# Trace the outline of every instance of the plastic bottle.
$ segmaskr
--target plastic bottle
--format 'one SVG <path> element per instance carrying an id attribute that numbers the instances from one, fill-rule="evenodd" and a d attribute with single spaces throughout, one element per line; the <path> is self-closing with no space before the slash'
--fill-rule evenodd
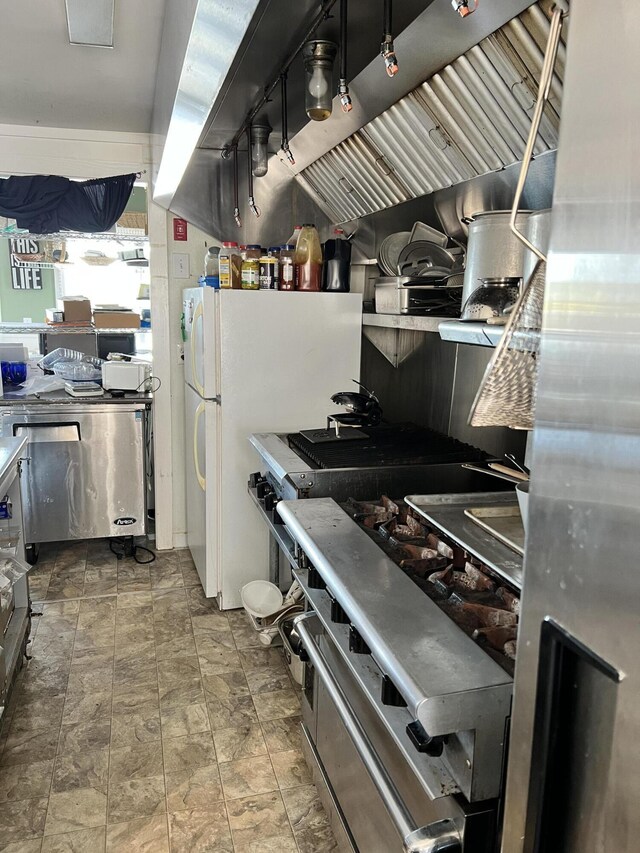
<path id="1" fill-rule="evenodd" d="M 250 244 L 246 246 L 245 257 L 242 263 L 241 278 L 241 288 L 247 290 L 256 290 L 260 289 L 260 280 L 259 282 L 260 267 L 261 247 L 256 244 Z"/>
<path id="2" fill-rule="evenodd" d="M 294 259 L 297 271 L 297 278 L 296 289 L 302 291 L 320 291 L 322 282 L 322 251 L 318 233 L 314 224 L 305 224 L 302 228 L 296 247 Z"/>
<path id="3" fill-rule="evenodd" d="M 212 246 L 208 248 L 204 258 L 204 274 L 205 284 L 216 289 L 220 288 L 219 267 L 219 259 L 220 247 Z"/>
<path id="4" fill-rule="evenodd" d="M 285 245 L 292 245 L 296 248 L 298 238 L 302 229 L 302 225 L 296 225 L 292 234 L 287 241 Z"/>
<path id="5" fill-rule="evenodd" d="M 291 291 L 295 290 L 295 267 L 294 258 L 295 246 L 292 244 L 284 244 L 280 249 L 279 278 L 278 289 L 284 291 Z"/>
<path id="6" fill-rule="evenodd" d="M 238 289 L 240 286 L 240 257 L 238 249 L 238 244 L 235 242 L 224 242 L 218 257 L 220 287 L 224 289 L 231 288 Z"/>
<path id="7" fill-rule="evenodd" d="M 334 238 L 326 241 L 324 245 L 323 290 L 333 292 L 350 292 L 350 276 L 351 244 L 346 240 L 343 229 L 336 228 L 334 232 Z"/>
<path id="8" fill-rule="evenodd" d="M 274 258 L 274 284 L 273 289 L 277 290 L 279 289 L 280 273 L 280 246 L 270 246 L 268 254 Z"/>

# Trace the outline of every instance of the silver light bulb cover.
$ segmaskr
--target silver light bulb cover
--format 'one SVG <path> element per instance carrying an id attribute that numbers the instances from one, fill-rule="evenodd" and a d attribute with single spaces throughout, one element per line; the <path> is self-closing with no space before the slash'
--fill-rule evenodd
<path id="1" fill-rule="evenodd" d="M 255 177 L 262 177 L 266 175 L 268 170 L 268 141 L 272 128 L 268 122 L 257 123 L 251 124 L 251 146 L 252 172 Z"/>
<path id="2" fill-rule="evenodd" d="M 305 107 L 307 114 L 312 120 L 319 121 L 326 120 L 332 113 L 332 87 L 333 66 L 339 47 L 332 41 L 320 39 L 314 39 L 307 42 L 303 48 L 303 55 L 306 78 L 305 97 Z"/>

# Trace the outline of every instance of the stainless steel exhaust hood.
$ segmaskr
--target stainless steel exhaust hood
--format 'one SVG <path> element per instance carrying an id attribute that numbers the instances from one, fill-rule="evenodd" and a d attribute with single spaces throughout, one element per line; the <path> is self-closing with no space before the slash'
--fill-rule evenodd
<path id="1" fill-rule="evenodd" d="M 315 196 L 332 221 L 343 223 L 506 167 L 521 160 L 533 110 L 549 26 L 550 0 L 541 0 L 439 71 L 372 121 L 300 171 L 297 179 Z M 565 48 L 563 43 L 552 89 L 550 106 L 546 111 L 535 153 L 541 154 L 557 147 Z"/>
<path id="2" fill-rule="evenodd" d="M 373 56 L 365 26 L 372 27 L 369 3 L 356 0 L 349 6 L 358 21 L 351 39 L 360 52 L 352 62 L 363 69 L 349 80 L 355 109 L 344 116 L 336 98 L 332 117 L 324 122 L 308 122 L 295 112 L 302 95 L 295 90 L 297 73 L 290 72 L 291 129 L 301 128 L 290 140 L 297 164 L 293 167 L 272 152 L 267 176 L 254 182 L 257 201 L 263 212 L 259 221 L 243 208 L 243 228 L 239 231 L 233 220 L 231 163 L 221 159 L 220 148 L 232 138 L 268 77 L 278 72 L 278 51 L 285 52 L 291 42 L 280 45 L 283 21 L 288 20 L 293 38 L 318 9 L 311 0 L 291 6 L 283 0 L 264 0 L 258 4 L 223 81 L 216 63 L 216 92 L 208 92 L 214 103 L 204 121 L 201 103 L 197 117 L 201 135 L 196 149 L 187 144 L 181 151 L 177 170 L 168 141 L 161 162 L 167 162 L 173 180 L 156 184 L 154 199 L 217 237 L 245 242 L 281 242 L 299 218 L 315 219 L 320 226 L 357 219 L 506 168 L 522 157 L 529 120 L 535 101 L 552 0 L 542 0 L 530 7 L 526 0 L 495 0 L 464 21 L 452 12 L 449 0 L 433 0 L 425 9 L 423 0 L 406 0 L 404 30 L 394 39 L 403 70 L 392 79 L 387 78 L 378 55 Z M 565 58 L 562 44 L 551 96 L 536 154 L 556 149 Z M 277 141 L 279 105 L 277 98 L 267 111 Z M 180 104 L 185 61 L 171 121 L 181 122 Z M 202 33 L 198 34 L 196 13 L 189 43 L 195 40 L 203 60 Z M 198 65 L 199 80 L 206 79 L 206 61 Z M 240 202 L 247 196 L 241 167 Z M 268 65 L 255 60 L 269 56 Z M 188 160 L 181 179 L 177 174 Z"/>

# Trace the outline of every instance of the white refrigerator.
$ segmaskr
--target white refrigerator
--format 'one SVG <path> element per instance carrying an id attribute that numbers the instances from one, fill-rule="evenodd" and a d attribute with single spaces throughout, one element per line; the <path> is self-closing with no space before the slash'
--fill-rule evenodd
<path id="1" fill-rule="evenodd" d="M 241 607 L 240 588 L 251 580 L 269 578 L 268 532 L 247 491 L 248 476 L 256 469 L 256 457 L 248 439 L 253 432 L 285 432 L 326 426 L 326 416 L 337 409 L 330 399 L 333 392 L 354 387 L 351 380 L 359 378 L 360 364 L 362 296 L 358 294 L 216 290 L 207 287 L 184 290 L 187 532 L 189 547 L 207 597 L 216 597 L 221 609 Z"/>

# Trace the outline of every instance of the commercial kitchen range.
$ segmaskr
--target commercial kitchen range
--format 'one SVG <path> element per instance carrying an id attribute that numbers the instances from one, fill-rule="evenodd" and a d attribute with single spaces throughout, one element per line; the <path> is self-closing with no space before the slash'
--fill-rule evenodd
<path id="1" fill-rule="evenodd" d="M 335 833 L 359 850 L 406 850 L 457 849 L 487 851 L 495 849 L 510 713 L 522 563 L 507 547 L 478 534 L 476 525 L 464 516 L 465 507 L 502 507 L 512 504 L 512 496 L 501 493 L 409 496 L 407 505 L 389 500 L 339 503 L 329 498 L 281 502 L 277 510 L 294 541 L 293 573 L 305 591 L 308 611 L 295 619 L 303 659 L 307 660 L 303 707 L 306 753 L 335 820 Z"/>
<path id="2" fill-rule="evenodd" d="M 252 475 L 247 486 L 271 534 L 273 579 L 280 580 L 282 552 L 304 592 L 307 613 L 294 621 L 306 670 L 303 701 L 306 754 L 344 850 L 421 850 L 432 832 L 434 845 L 448 838 L 471 851 L 494 851 L 502 793 L 508 716 L 510 712 L 523 558 L 464 514 L 469 507 L 518 513 L 513 490 L 485 493 L 489 478 L 462 466 L 470 463 L 483 464 L 488 454 L 433 431 L 404 424 L 362 428 L 360 438 L 338 437 L 329 430 L 253 435 L 250 440 L 260 457 L 261 470 Z"/>

